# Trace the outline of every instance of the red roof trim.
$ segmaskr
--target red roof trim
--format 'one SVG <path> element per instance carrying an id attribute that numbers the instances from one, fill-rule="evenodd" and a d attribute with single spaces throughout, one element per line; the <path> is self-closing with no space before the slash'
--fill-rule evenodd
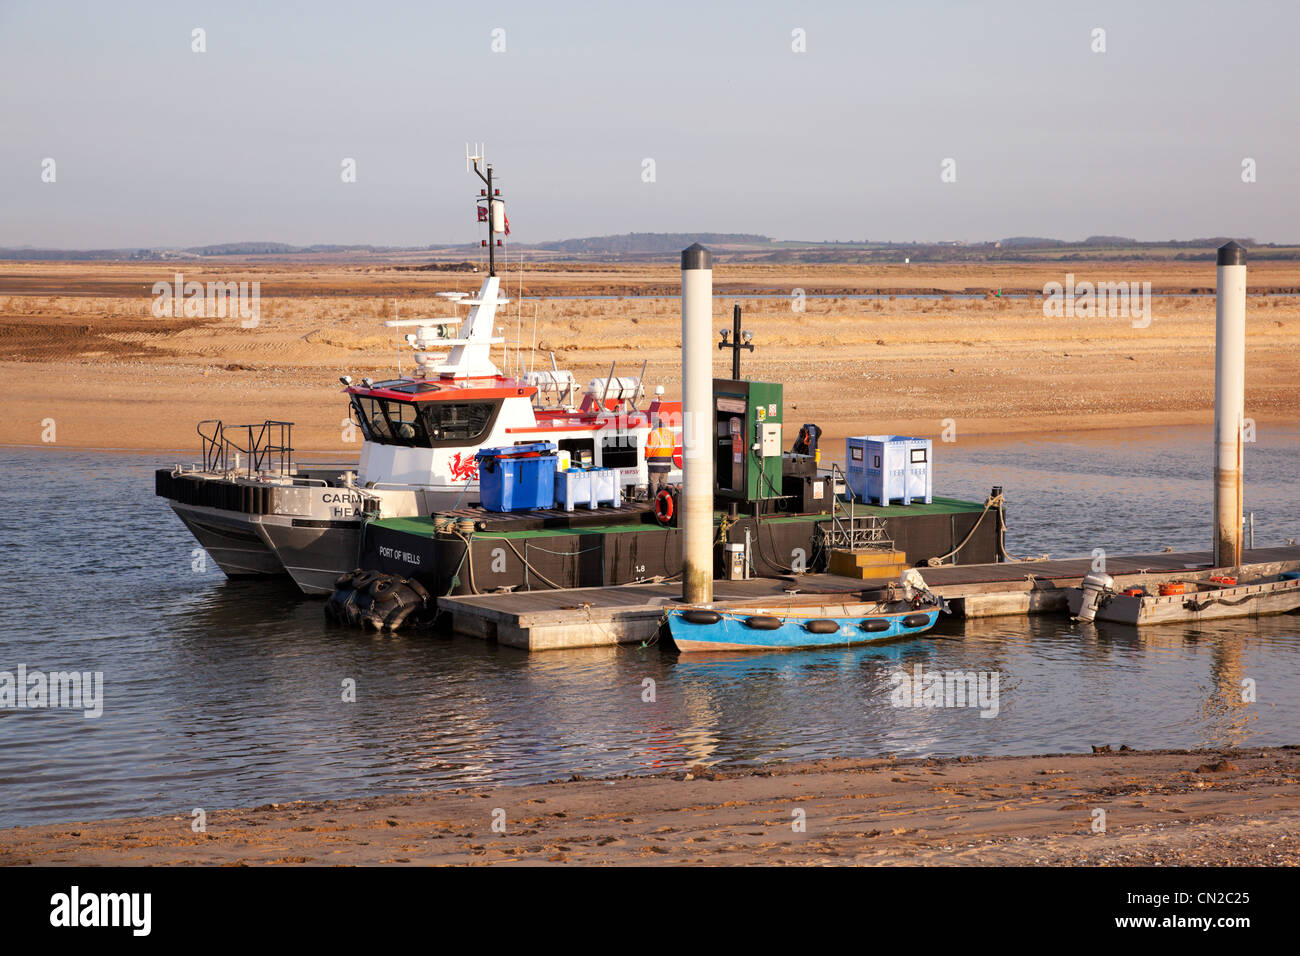
<path id="1" fill-rule="evenodd" d="M 411 393 L 384 388 L 367 389 L 363 386 L 350 386 L 344 390 L 350 394 L 410 402 L 437 401 L 458 401 L 484 399 L 500 399 L 516 397 L 531 397 L 538 391 L 535 387 L 512 384 L 500 387 L 440 385 L 436 389 L 419 393 Z M 513 382 L 513 380 L 496 377 L 487 381 Z"/>

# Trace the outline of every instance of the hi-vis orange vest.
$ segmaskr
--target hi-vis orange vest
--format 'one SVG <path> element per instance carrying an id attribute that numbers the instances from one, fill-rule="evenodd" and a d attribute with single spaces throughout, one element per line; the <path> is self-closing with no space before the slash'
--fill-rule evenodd
<path id="1" fill-rule="evenodd" d="M 660 427 L 650 432 L 647 443 L 647 459 L 651 461 L 660 460 L 666 460 L 671 461 L 676 443 L 671 429 Z"/>

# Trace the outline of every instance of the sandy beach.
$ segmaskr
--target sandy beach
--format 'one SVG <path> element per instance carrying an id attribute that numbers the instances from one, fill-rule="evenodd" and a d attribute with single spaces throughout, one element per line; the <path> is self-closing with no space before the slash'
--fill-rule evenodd
<path id="1" fill-rule="evenodd" d="M 785 383 L 788 422 L 817 422 L 831 441 L 846 434 L 897 432 L 938 438 L 949 419 L 957 437 L 1209 423 L 1213 417 L 1214 300 L 1212 263 L 1134 262 L 984 266 L 768 266 L 718 263 L 715 292 L 777 296 L 742 303 L 758 350 L 743 357 L 746 376 Z M 41 445 L 51 418 L 58 447 L 197 451 L 195 424 L 203 418 L 245 423 L 277 418 L 294 421 L 298 448 L 348 453 L 338 375 L 390 376 L 397 366 L 396 336 L 384 320 L 450 313 L 438 291 L 472 291 L 481 277 L 472 273 L 420 272 L 379 265 L 201 263 L 0 263 L 0 396 L 8 413 L 0 424 L 0 443 Z M 575 266 L 542 266 L 504 275 L 501 333 L 509 341 L 498 362 L 509 368 L 547 365 L 550 352 L 582 382 L 609 373 L 636 374 L 645 361 L 647 383 L 679 392 L 679 273 L 669 266 Z M 1300 410 L 1296 381 L 1300 350 L 1300 269 L 1295 263 L 1264 262 L 1251 266 L 1248 312 L 1247 414 L 1261 424 L 1293 419 Z M 1079 281 L 1152 281 L 1152 322 L 1143 329 L 1124 317 L 1045 318 L 1041 294 L 1045 282 L 1063 282 L 1069 269 Z M 260 313 L 256 327 L 244 328 L 240 318 L 154 317 L 152 283 L 171 280 L 178 271 L 189 281 L 259 281 Z M 730 326 L 731 301 L 717 300 L 716 326 Z M 729 375 L 729 354 L 718 353 L 716 371 Z M 608 295 L 600 300 L 561 299 L 560 295 Z M 793 309 L 796 288 L 813 297 Z M 939 296 L 925 299 L 889 298 L 911 292 Z M 618 298 L 642 293 L 667 296 L 656 300 Z M 846 295 L 878 293 L 885 299 L 849 299 Z"/>
<path id="2" fill-rule="evenodd" d="M 14 828 L 0 831 L 0 865 L 376 865 L 661 865 L 665 864 L 846 865 L 1177 865 L 1272 866 L 1300 864 L 1300 747 L 1226 751 L 1118 751 L 1079 755 L 909 760 L 829 761 L 726 770 L 700 768 L 671 775 L 567 782 L 206 811 L 206 832 L 193 832 L 191 807 L 174 816 Z"/>

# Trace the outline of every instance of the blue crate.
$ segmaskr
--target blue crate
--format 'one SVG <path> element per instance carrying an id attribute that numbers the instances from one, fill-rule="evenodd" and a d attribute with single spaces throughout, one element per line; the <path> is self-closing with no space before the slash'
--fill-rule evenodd
<path id="1" fill-rule="evenodd" d="M 547 441 L 522 445 L 482 449 L 475 454 L 479 467 L 480 504 L 487 510 L 497 512 L 522 511 L 553 508 L 555 500 L 555 477 L 558 459 L 555 445 Z"/>

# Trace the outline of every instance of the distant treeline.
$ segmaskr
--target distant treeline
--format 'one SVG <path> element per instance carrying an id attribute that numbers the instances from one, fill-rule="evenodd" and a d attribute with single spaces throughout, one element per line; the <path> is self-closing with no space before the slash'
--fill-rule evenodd
<path id="1" fill-rule="evenodd" d="M 293 245 L 288 243 L 263 241 L 224 243 L 182 248 L 132 248 L 67 250 L 24 247 L 0 247 L 0 259 L 17 260 L 85 261 L 90 260 L 122 261 L 139 260 L 151 261 L 171 258 L 272 256 L 342 254 L 363 254 L 380 256 L 402 253 L 430 252 L 450 247 L 437 245 L 410 247 L 333 244 Z"/>
<path id="2" fill-rule="evenodd" d="M 513 249 L 545 259 L 615 261 L 670 259 L 695 241 L 707 245 L 723 260 L 776 263 L 843 264 L 954 262 L 1004 262 L 1094 260 L 1106 257 L 1161 260 L 1197 259 L 1233 238 L 1247 247 L 1254 259 L 1300 259 L 1300 246 L 1272 243 L 1260 244 L 1248 237 L 1210 237 L 1184 240 L 1142 241 L 1120 236 L 1096 235 L 1080 241 L 1023 236 L 979 242 L 943 241 L 939 242 L 845 241 L 779 241 L 763 235 L 739 233 L 630 233 L 533 243 L 513 243 Z M 383 258 L 402 256 L 456 264 L 453 269 L 470 265 L 463 260 L 480 252 L 477 243 L 390 246 L 334 244 L 297 245 L 264 241 L 214 244 L 181 248 L 70 250 L 0 247 L 0 259 L 69 261 L 76 260 L 157 260 L 212 257 L 349 256 Z"/>
<path id="3" fill-rule="evenodd" d="M 771 245 L 771 237 L 753 234 L 699 233 L 630 233 L 621 235 L 589 237 L 532 244 L 529 248 L 566 253 L 623 255 L 632 254 L 675 254 L 690 245 L 697 242 L 705 245 L 722 246 L 730 245 L 755 246 Z"/>

